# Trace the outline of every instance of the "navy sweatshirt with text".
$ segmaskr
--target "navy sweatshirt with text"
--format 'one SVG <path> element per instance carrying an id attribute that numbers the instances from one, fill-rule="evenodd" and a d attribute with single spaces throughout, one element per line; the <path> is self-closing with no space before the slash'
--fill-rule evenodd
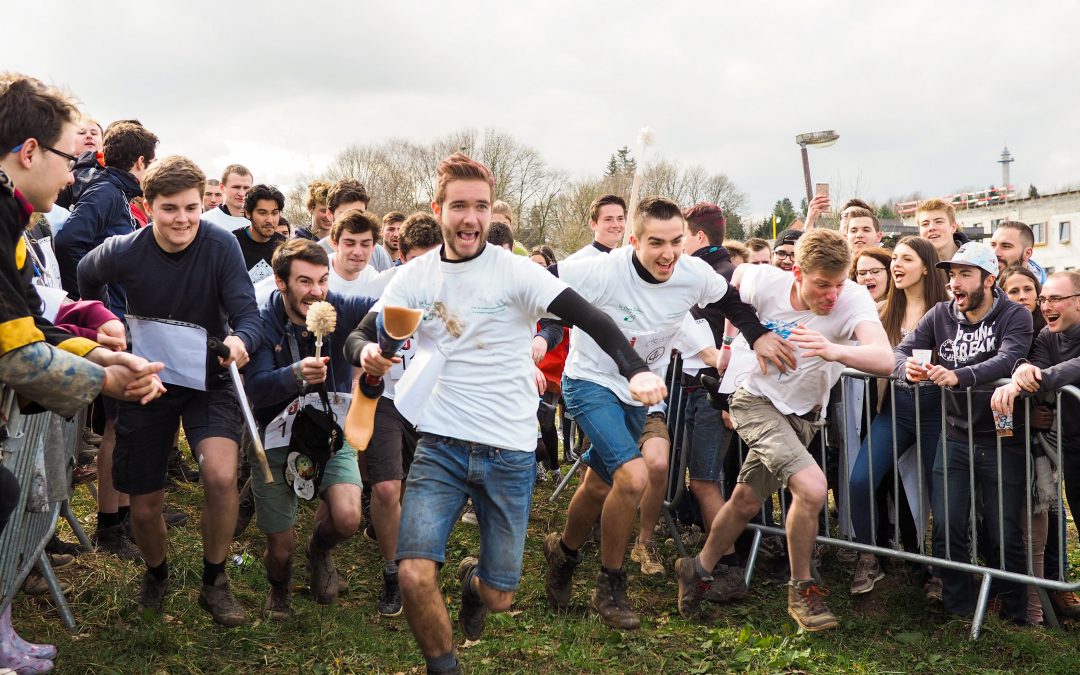
<path id="1" fill-rule="evenodd" d="M 990 402 L 996 380 L 1010 377 L 1016 362 L 1027 357 L 1032 341 L 1032 315 L 1028 309 L 1008 299 L 998 287 L 993 286 L 993 306 L 982 320 L 971 324 L 956 308 L 955 301 L 942 301 L 929 310 L 912 331 L 894 350 L 896 360 L 894 375 L 901 379 L 905 377 L 906 361 L 915 349 L 929 349 L 934 351 L 933 363 L 955 371 L 959 383 L 954 390 L 946 390 L 947 437 L 967 443 L 968 437 L 968 422 L 966 388 L 972 387 L 972 418 L 975 443 L 982 445 L 995 445 L 997 437 Z M 1022 420 L 1014 415 L 1014 436 L 1001 439 L 1004 445 L 1023 445 Z"/>

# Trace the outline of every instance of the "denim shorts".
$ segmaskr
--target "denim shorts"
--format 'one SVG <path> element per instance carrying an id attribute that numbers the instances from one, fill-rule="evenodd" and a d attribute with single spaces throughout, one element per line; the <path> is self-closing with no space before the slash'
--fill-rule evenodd
<path id="1" fill-rule="evenodd" d="M 510 450 L 424 433 L 420 438 L 407 480 L 401 514 L 396 559 L 428 559 L 443 565 L 447 540 L 468 497 L 472 500 L 480 532 L 478 576 L 486 585 L 501 591 L 514 591 L 518 588 L 536 471 L 535 453 Z"/>
<path id="2" fill-rule="evenodd" d="M 608 485 L 612 485 L 614 472 L 627 462 L 642 457 L 637 443 L 645 426 L 646 410 L 645 406 L 632 406 L 622 402 L 614 392 L 604 386 L 585 380 L 573 379 L 563 376 L 563 398 L 567 409 L 579 427 L 589 438 L 591 446 L 583 456 L 583 461 Z"/>
<path id="3" fill-rule="evenodd" d="M 719 482 L 731 438 L 731 432 L 723 423 L 721 411 L 712 407 L 703 388 L 687 389 L 687 403 L 685 413 L 685 442 L 689 450 L 688 465 L 690 480 Z"/>

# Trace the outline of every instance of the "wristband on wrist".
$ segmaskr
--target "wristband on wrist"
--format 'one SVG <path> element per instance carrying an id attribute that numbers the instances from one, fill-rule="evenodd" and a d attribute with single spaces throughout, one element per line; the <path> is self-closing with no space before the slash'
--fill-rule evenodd
<path id="1" fill-rule="evenodd" d="M 721 347 L 721 351 L 732 351 L 730 344 L 725 344 Z"/>
<path id="2" fill-rule="evenodd" d="M 735 338 L 734 336 L 724 336 L 722 340 L 723 347 L 729 347 L 733 342 Z"/>
<path id="3" fill-rule="evenodd" d="M 302 388 L 305 384 L 305 380 L 302 373 L 301 366 L 301 362 L 295 362 L 292 366 L 292 372 L 295 380 L 298 387 Z"/>

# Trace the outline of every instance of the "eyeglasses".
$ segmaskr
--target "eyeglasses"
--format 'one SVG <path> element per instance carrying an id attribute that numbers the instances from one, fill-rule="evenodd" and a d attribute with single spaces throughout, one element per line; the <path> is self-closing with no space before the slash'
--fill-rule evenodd
<path id="1" fill-rule="evenodd" d="M 786 259 L 794 259 L 794 252 L 789 252 L 778 250 L 774 250 L 773 254 L 776 258 L 781 260 Z"/>
<path id="2" fill-rule="evenodd" d="M 42 149 L 60 156 L 66 159 L 68 164 L 67 168 L 68 172 L 73 170 L 79 158 L 54 148 L 38 142 L 38 146 Z M 13 148 L 12 148 L 10 152 L 15 153 L 20 151 L 24 147 L 25 142 Z"/>
<path id="3" fill-rule="evenodd" d="M 1074 293 L 1074 294 L 1063 296 L 1050 296 L 1046 297 L 1040 296 L 1037 299 L 1037 304 L 1041 305 L 1049 303 L 1052 304 L 1057 304 L 1067 299 L 1076 297 L 1080 297 L 1080 293 Z"/>
<path id="4" fill-rule="evenodd" d="M 880 275 L 884 273 L 886 268 L 882 267 L 873 268 L 862 270 L 857 270 L 855 275 L 859 278 L 865 278 L 869 276 L 876 276 Z"/>

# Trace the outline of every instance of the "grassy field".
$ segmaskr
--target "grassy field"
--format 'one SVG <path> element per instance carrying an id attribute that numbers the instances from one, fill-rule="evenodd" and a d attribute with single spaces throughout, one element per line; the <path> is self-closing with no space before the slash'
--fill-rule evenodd
<path id="1" fill-rule="evenodd" d="M 641 631 L 622 633 L 604 627 L 586 608 L 598 564 L 593 547 L 579 570 L 572 609 L 562 614 L 549 611 L 543 593 L 542 535 L 562 524 L 568 496 L 549 506 L 550 485 L 538 486 L 521 584 L 513 612 L 491 617 L 482 641 L 457 648 L 465 670 L 474 673 L 664 672 L 671 673 L 751 672 L 958 673 L 1015 672 L 1080 673 L 1080 654 L 1076 632 L 1016 628 L 990 618 L 978 643 L 968 641 L 969 622 L 949 621 L 923 599 L 921 588 L 896 567 L 872 595 L 854 601 L 847 591 L 851 570 L 827 552 L 824 569 L 833 593 L 828 603 L 841 620 L 840 630 L 818 635 L 799 634 L 786 613 L 784 590 L 756 578 L 750 599 L 735 605 L 707 606 L 703 622 L 681 620 L 675 604 L 676 584 L 669 578 L 647 578 L 630 566 L 631 601 L 644 617 Z M 163 618 L 151 620 L 138 615 L 134 603 L 142 567 L 102 555 L 86 554 L 59 575 L 73 584 L 72 606 L 81 629 L 76 635 L 66 632 L 49 602 L 22 596 L 15 599 L 14 612 L 16 626 L 26 638 L 59 645 L 58 671 L 75 673 L 370 672 L 423 672 L 423 660 L 402 617 L 380 618 L 374 610 L 381 584 L 379 555 L 373 543 L 359 536 L 337 547 L 336 560 L 351 589 L 335 607 L 316 606 L 302 587 L 307 574 L 301 557 L 296 570 L 295 618 L 285 623 L 267 623 L 260 616 L 268 585 L 259 559 L 264 541 L 253 524 L 234 544 L 233 553 L 248 553 L 254 561 L 229 568 L 235 592 L 248 611 L 249 623 L 233 630 L 217 627 L 197 604 L 202 564 L 197 522 L 201 499 L 200 487 L 186 484 L 171 493 L 170 503 L 191 515 L 191 523 L 170 533 L 171 586 Z M 452 537 L 442 583 L 455 619 L 457 608 L 456 561 L 477 551 L 476 528 L 459 524 Z M 94 512 L 84 488 L 75 496 L 76 513 Z M 303 505 L 301 521 L 305 538 L 310 523 L 311 505 Z M 670 570 L 676 554 L 673 544 L 660 547 Z M 93 515 L 82 520 L 89 531 L 93 526 Z"/>

